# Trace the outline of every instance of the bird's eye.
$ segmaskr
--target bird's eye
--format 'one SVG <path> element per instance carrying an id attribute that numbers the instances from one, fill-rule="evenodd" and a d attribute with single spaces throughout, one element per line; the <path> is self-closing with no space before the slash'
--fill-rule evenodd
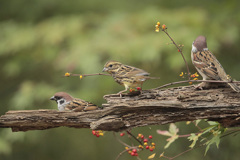
<path id="1" fill-rule="evenodd" d="M 113 65 L 111 64 L 109 66 L 111 69 Z"/>

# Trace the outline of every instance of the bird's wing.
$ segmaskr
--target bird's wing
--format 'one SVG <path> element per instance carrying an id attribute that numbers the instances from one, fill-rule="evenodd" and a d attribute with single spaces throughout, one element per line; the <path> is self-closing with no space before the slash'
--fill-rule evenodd
<path id="1" fill-rule="evenodd" d="M 208 50 L 205 51 L 204 51 L 193 53 L 193 63 L 197 69 L 211 79 L 217 80 L 221 80 L 224 79 L 223 77 L 227 76 L 224 70 L 219 62 L 213 54 Z"/>
<path id="2" fill-rule="evenodd" d="M 80 99 L 75 98 L 70 102 L 69 103 L 66 107 L 67 110 L 72 110 L 77 112 L 82 111 L 96 110 L 98 107 L 95 105 L 91 103 Z"/>
<path id="3" fill-rule="evenodd" d="M 128 77 L 143 76 L 148 76 L 151 74 L 141 69 L 134 67 L 126 65 L 123 65 L 119 71 L 121 72 L 117 75 L 124 75 Z"/>

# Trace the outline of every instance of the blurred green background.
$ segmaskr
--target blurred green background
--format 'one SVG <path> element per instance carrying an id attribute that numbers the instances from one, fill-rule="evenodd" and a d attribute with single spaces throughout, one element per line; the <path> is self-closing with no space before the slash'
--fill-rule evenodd
<path id="1" fill-rule="evenodd" d="M 48 99 L 56 92 L 65 91 L 76 97 L 90 101 L 100 105 L 105 102 L 102 97 L 106 94 L 116 93 L 124 88 L 113 81 L 112 77 L 97 76 L 84 78 L 80 81 L 78 77 L 61 77 L 65 72 L 80 73 L 96 73 L 101 72 L 106 61 L 115 60 L 138 67 L 150 72 L 152 76 L 160 76 L 161 80 L 147 81 L 144 85 L 144 89 L 153 88 L 174 81 L 183 80 L 179 76 L 181 71 L 186 71 L 182 58 L 173 45 L 169 45 L 170 41 L 163 32 L 155 33 L 155 25 L 157 21 L 167 25 L 168 31 L 178 44 L 184 44 L 183 51 L 188 62 L 192 73 L 196 72 L 190 61 L 190 51 L 193 40 L 199 35 L 205 35 L 208 40 L 208 47 L 216 55 L 228 74 L 239 81 L 240 57 L 240 18 L 239 1 L 235 0 L 209 0 L 195 1 L 189 0 L 175 1 L 153 0 L 124 0 L 118 1 L 100 0 L 79 1 L 73 0 L 30 0 L 23 0 L 19 1 L 0 1 L 0 52 L 1 94 L 0 98 L 1 106 L 0 114 L 4 114 L 8 110 L 43 109 L 57 109 L 56 104 Z M 68 159 L 73 160 L 85 159 L 94 160 L 105 159 L 110 160 L 115 159 L 124 148 L 114 137 L 112 132 L 106 132 L 104 136 L 99 138 L 94 137 L 89 129 L 62 128 L 39 131 L 12 133 L 10 129 L 0 129 L 0 160 L 64 160 Z M 178 160 L 185 159 L 200 160 L 204 159 L 239 160 L 240 135 L 236 136 L 229 136 L 221 140 L 220 148 L 212 147 L 204 157 L 204 148 L 199 148 L 179 157 Z M 155 152 L 159 154 L 163 152 L 163 147 L 166 143 L 165 137 L 156 134 L 157 129 L 167 129 L 167 126 L 151 126 L 133 129 L 133 133 L 143 133 L 147 135 L 152 134 L 157 145 Z M 178 141 L 164 152 L 166 156 L 173 156 L 187 149 L 191 143 L 184 139 Z M 176 124 L 180 129 L 180 134 L 195 132 L 194 126 L 187 126 L 184 122 Z M 142 159 L 146 159 L 152 153 L 144 151 L 139 154 Z M 137 159 L 126 154 L 120 159 Z M 122 140 L 130 144 L 126 136 Z"/>

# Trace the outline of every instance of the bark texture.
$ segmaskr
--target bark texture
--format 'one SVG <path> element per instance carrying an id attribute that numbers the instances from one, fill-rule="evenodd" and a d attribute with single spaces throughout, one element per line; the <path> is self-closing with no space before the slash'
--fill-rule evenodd
<path id="1" fill-rule="evenodd" d="M 80 128 L 89 128 L 99 130 L 114 131 L 118 131 L 136 127 L 152 125 L 158 125 L 172 123 L 182 121 L 190 121 L 200 119 L 207 119 L 220 122 L 226 127 L 235 127 L 240 126 L 240 94 L 235 92 L 230 88 L 226 88 L 205 90 L 195 90 L 193 86 L 187 86 L 183 87 L 178 87 L 161 90 L 155 89 L 142 91 L 142 94 L 123 95 L 121 98 L 117 95 L 105 95 L 104 97 L 108 103 L 101 105 L 105 108 L 100 110 L 85 112 L 60 112 L 56 110 L 31 110 L 9 111 L 0 117 L 0 128 L 6 128 L 10 127 L 14 131 L 40 130 L 58 127 L 62 126 Z"/>

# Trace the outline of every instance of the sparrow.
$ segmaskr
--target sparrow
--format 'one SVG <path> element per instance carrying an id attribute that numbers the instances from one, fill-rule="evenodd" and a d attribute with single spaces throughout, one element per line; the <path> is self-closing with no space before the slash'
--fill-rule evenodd
<path id="1" fill-rule="evenodd" d="M 230 77 L 227 75 L 223 67 L 212 53 L 207 47 L 206 37 L 202 36 L 198 36 L 192 45 L 191 55 L 191 59 L 193 64 L 197 70 L 201 75 L 203 78 L 203 80 L 214 80 L 227 81 L 231 82 L 232 81 Z M 234 91 L 239 92 L 240 92 L 240 89 L 236 84 L 232 83 L 228 83 L 228 84 Z M 207 86 L 207 83 L 203 82 L 197 87 L 201 89 Z"/>
<path id="2" fill-rule="evenodd" d="M 97 110 L 98 108 L 99 107 L 89 102 L 85 101 L 84 100 L 72 97 L 72 96 L 65 92 L 58 92 L 54 94 L 55 95 L 51 97 L 50 100 L 55 100 L 58 105 L 58 110 L 61 111 L 72 111 L 79 112 L 84 111 Z"/>
<path id="3" fill-rule="evenodd" d="M 121 96 L 122 93 L 127 91 L 129 88 L 133 88 L 143 84 L 144 81 L 148 79 L 157 79 L 154 77 L 149 77 L 150 73 L 147 72 L 141 69 L 131 66 L 126 65 L 116 61 L 110 60 L 112 61 L 109 61 L 104 65 L 103 72 L 107 72 L 113 77 L 116 82 L 125 87 L 125 90 L 123 90 L 118 93 Z"/>

